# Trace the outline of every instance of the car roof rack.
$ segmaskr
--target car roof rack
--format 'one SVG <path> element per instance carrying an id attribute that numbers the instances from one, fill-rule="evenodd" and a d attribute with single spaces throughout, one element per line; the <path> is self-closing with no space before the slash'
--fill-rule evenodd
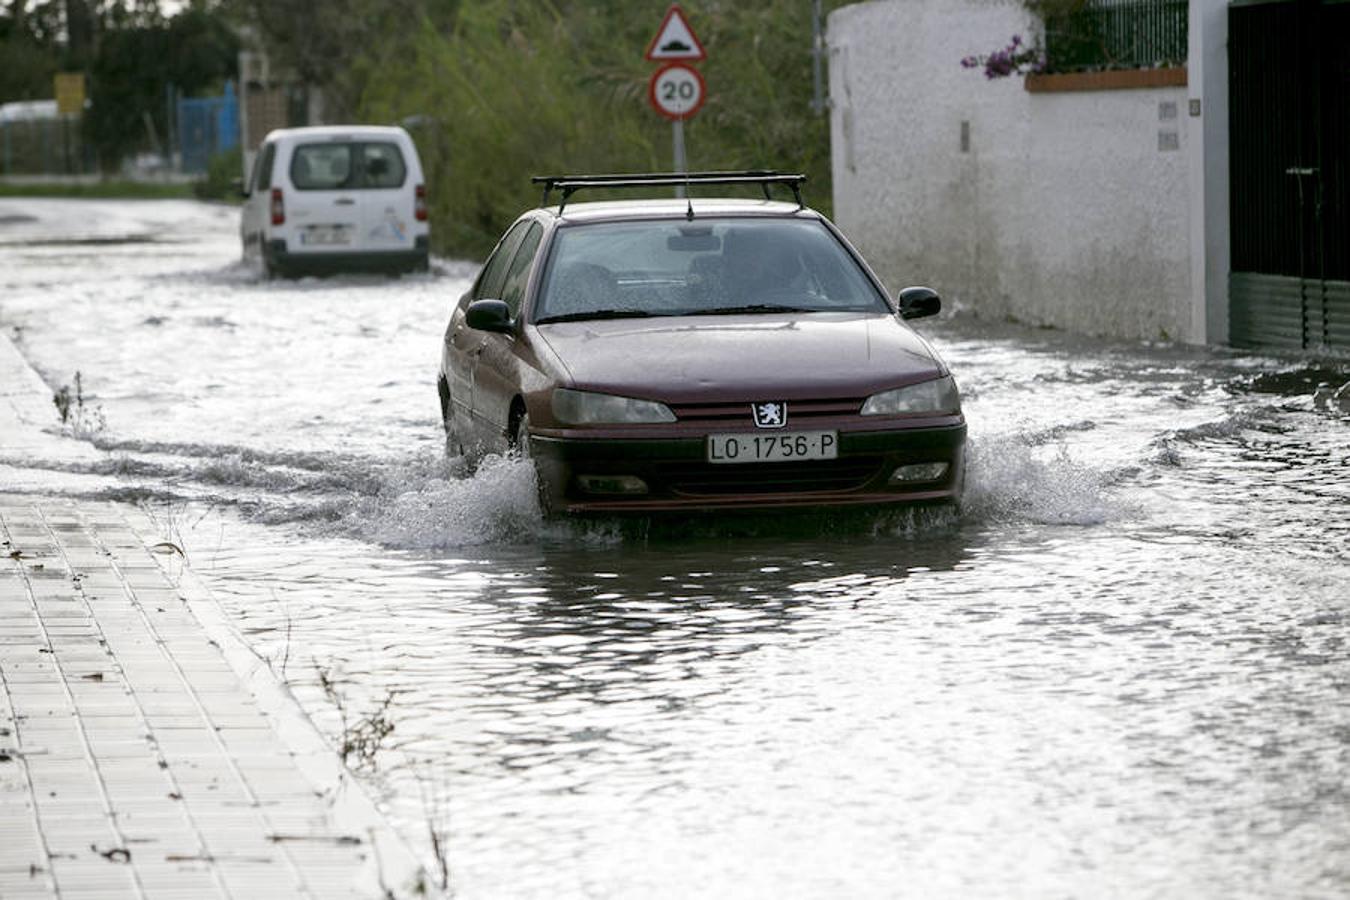
<path id="1" fill-rule="evenodd" d="M 664 186 L 685 186 L 723 184 L 757 184 L 761 186 L 766 200 L 771 199 L 770 186 L 781 185 L 790 189 L 799 208 L 804 208 L 800 186 L 806 179 L 805 174 L 760 170 L 707 172 L 534 176 L 531 183 L 544 185 L 541 206 L 547 206 L 551 192 L 556 189 L 562 192 L 559 210 L 561 214 L 572 194 L 584 188 L 640 188 Z"/>

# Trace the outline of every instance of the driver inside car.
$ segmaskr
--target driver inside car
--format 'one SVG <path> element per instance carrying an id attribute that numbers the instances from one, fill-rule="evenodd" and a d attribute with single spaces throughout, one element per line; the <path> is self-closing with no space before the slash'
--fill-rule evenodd
<path id="1" fill-rule="evenodd" d="M 723 240 L 723 277 L 729 302 L 744 304 L 791 305 L 794 299 L 810 292 L 810 284 L 799 255 L 794 248 L 777 236 L 749 228 L 729 229 Z"/>

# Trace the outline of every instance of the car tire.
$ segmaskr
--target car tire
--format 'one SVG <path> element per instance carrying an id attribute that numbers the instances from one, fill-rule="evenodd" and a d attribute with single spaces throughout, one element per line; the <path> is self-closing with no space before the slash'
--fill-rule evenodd
<path id="1" fill-rule="evenodd" d="M 448 457 L 461 457 L 468 464 L 466 449 L 455 428 L 453 399 L 447 382 L 444 376 L 438 375 L 437 383 L 443 429 L 445 437 L 445 450 Z"/>
<path id="2" fill-rule="evenodd" d="M 437 384 L 442 425 L 447 435 L 449 435 L 451 428 L 451 396 L 446 378 L 442 375 L 438 375 Z"/>
<path id="3" fill-rule="evenodd" d="M 519 458 L 530 463 L 534 468 L 540 509 L 545 517 L 550 516 L 552 507 L 551 493 L 543 475 L 530 452 L 529 423 L 528 412 L 522 411 L 516 420 L 511 434 L 510 452 Z"/>
<path id="4" fill-rule="evenodd" d="M 529 419 L 528 412 L 522 411 L 516 419 L 510 438 L 509 452 L 523 459 L 532 461 L 530 450 L 529 431 Z"/>

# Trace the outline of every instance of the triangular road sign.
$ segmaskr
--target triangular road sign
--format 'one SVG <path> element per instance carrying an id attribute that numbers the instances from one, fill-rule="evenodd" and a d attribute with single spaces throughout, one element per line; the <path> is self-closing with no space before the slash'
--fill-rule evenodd
<path id="1" fill-rule="evenodd" d="M 678 4 L 672 4 L 668 10 L 660 29 L 646 51 L 645 58 L 650 61 L 691 60 L 702 60 L 706 58 L 706 52 L 690 27 L 683 11 Z"/>

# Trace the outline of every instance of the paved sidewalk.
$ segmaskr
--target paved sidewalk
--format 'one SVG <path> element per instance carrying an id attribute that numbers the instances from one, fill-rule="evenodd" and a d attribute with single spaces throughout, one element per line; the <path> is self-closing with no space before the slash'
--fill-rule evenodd
<path id="1" fill-rule="evenodd" d="M 0 898 L 314 898 L 411 896 L 425 879 L 413 855 L 346 772 L 287 690 L 243 641 L 173 544 L 157 539 L 154 523 L 129 505 L 10 493 L 0 473 Z M 0 453 L 12 457 L 64 438 L 34 432 L 43 405 L 32 394 L 47 387 L 31 374 L 17 390 L 16 350 L 0 335 Z"/>

